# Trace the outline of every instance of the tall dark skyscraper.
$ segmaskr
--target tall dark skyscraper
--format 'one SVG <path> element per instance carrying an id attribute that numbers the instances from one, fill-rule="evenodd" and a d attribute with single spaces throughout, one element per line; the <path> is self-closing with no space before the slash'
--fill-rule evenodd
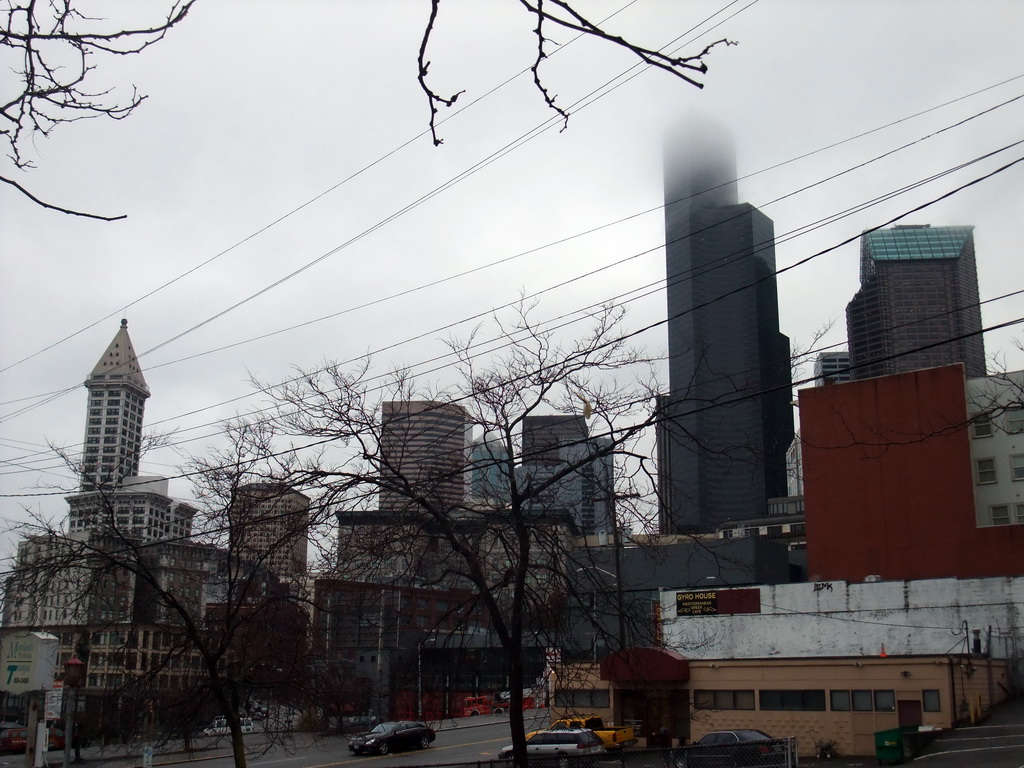
<path id="1" fill-rule="evenodd" d="M 660 399 L 666 416 L 659 434 L 659 458 L 662 492 L 659 527 L 663 533 L 711 531 L 727 521 L 766 514 L 766 499 L 786 495 L 786 451 L 793 437 L 789 338 L 779 332 L 773 222 L 753 206 L 737 201 L 735 151 L 730 138 L 719 126 L 701 126 L 676 137 L 667 148 L 665 162 L 667 289 L 670 394 Z"/>
<path id="2" fill-rule="evenodd" d="M 986 367 L 972 226 L 935 227 L 921 226 L 904 226 L 864 233 L 861 239 L 860 289 L 847 306 L 848 342 L 853 379 L 861 379 L 962 362 L 968 377 L 986 376 Z"/>

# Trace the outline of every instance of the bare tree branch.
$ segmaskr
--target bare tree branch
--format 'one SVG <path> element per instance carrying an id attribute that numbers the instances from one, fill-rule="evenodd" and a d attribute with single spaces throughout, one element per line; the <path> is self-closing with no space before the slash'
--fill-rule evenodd
<path id="1" fill-rule="evenodd" d="M 76 0 L 9 0 L 0 19 L 0 48 L 11 52 L 8 56 L 18 62 L 13 68 L 13 74 L 20 84 L 9 89 L 11 95 L 0 106 L 0 139 L 6 141 L 9 151 L 8 157 L 16 168 L 28 169 L 34 166 L 25 156 L 24 145 L 33 134 L 48 136 L 57 126 L 86 118 L 105 117 L 120 120 L 130 116 L 146 97 L 133 88 L 125 98 L 116 97 L 113 89 L 92 90 L 89 86 L 96 68 L 93 59 L 97 54 L 126 55 L 139 53 L 163 39 L 168 32 L 185 18 L 196 0 L 175 0 L 162 11 L 157 21 L 133 27 L 120 26 L 119 22 L 86 16 L 76 6 Z M 41 207 L 67 214 L 109 221 L 124 218 L 90 213 L 44 201 L 8 176 L 0 178 Z"/>

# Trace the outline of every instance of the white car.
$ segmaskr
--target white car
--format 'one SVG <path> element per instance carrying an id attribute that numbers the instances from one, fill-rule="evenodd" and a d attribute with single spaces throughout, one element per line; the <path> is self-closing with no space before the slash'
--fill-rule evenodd
<path id="1" fill-rule="evenodd" d="M 225 718 L 219 717 L 214 720 L 211 726 L 207 728 L 203 731 L 203 735 L 209 736 L 220 735 L 226 735 L 231 733 Z M 255 727 L 251 718 L 244 717 L 240 718 L 241 730 L 243 734 L 251 733 L 255 732 Z"/>
<path id="2" fill-rule="evenodd" d="M 526 744 L 528 758 L 547 756 L 568 756 L 601 753 L 606 751 L 602 739 L 591 729 L 570 729 L 553 731 L 538 731 L 528 738 Z M 501 759 L 510 759 L 512 755 L 512 744 L 501 748 L 500 755 Z"/>

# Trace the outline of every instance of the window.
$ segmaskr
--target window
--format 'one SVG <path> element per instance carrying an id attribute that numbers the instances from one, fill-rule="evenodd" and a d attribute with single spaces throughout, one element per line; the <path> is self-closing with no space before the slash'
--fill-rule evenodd
<path id="1" fill-rule="evenodd" d="M 600 689 L 581 689 L 575 690 L 562 689 L 556 690 L 555 699 L 558 706 L 573 708 L 583 711 L 588 711 L 598 708 L 606 709 L 610 707 L 610 696 L 608 690 Z"/>
<path id="2" fill-rule="evenodd" d="M 937 712 L 941 711 L 940 691 L 936 689 L 928 689 L 922 691 L 922 695 L 923 711 L 928 712 Z"/>
<path id="3" fill-rule="evenodd" d="M 1014 481 L 1024 481 L 1024 455 L 1016 455 L 1010 457 L 1011 465 L 1011 479 Z"/>
<path id="4" fill-rule="evenodd" d="M 759 694 L 761 710 L 806 711 L 825 711 L 825 690 L 761 690 Z"/>
<path id="5" fill-rule="evenodd" d="M 895 710 L 895 695 L 893 690 L 876 690 L 874 693 L 874 705 L 875 711 L 891 712 Z"/>
<path id="6" fill-rule="evenodd" d="M 868 690 L 854 690 L 852 693 L 852 707 L 853 711 L 873 711 L 872 691 Z"/>
<path id="7" fill-rule="evenodd" d="M 990 507 L 991 521 L 992 525 L 1008 525 L 1010 522 L 1008 505 L 998 505 Z"/>
<path id="8" fill-rule="evenodd" d="M 755 710 L 754 690 L 695 690 L 694 695 L 694 705 L 695 709 L 716 710 Z"/>
<path id="9" fill-rule="evenodd" d="M 976 459 L 976 482 L 979 484 L 995 483 L 997 481 L 995 459 L 992 458 Z"/>
<path id="10" fill-rule="evenodd" d="M 830 707 L 832 711 L 849 711 L 851 708 L 850 690 L 832 690 L 830 693 Z"/>
<path id="11" fill-rule="evenodd" d="M 1005 431 L 1008 433 L 1019 433 L 1024 432 L 1024 408 L 1011 408 L 1007 410 L 1005 417 Z"/>
<path id="12" fill-rule="evenodd" d="M 993 433 L 993 428 L 991 418 L 989 414 L 983 414 L 978 416 L 973 420 L 972 427 L 973 437 L 978 438 L 991 437 Z"/>

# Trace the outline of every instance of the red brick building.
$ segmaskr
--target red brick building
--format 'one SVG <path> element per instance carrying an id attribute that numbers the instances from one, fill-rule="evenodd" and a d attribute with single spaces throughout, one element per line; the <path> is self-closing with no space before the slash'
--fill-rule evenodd
<path id="1" fill-rule="evenodd" d="M 966 381 L 960 364 L 803 390 L 799 394 L 805 492 L 808 576 L 813 581 L 837 580 L 860 581 L 871 575 L 900 580 L 947 577 L 985 577 L 1024 574 L 1024 525 L 985 525 L 984 516 L 976 510 L 974 466 Z"/>

